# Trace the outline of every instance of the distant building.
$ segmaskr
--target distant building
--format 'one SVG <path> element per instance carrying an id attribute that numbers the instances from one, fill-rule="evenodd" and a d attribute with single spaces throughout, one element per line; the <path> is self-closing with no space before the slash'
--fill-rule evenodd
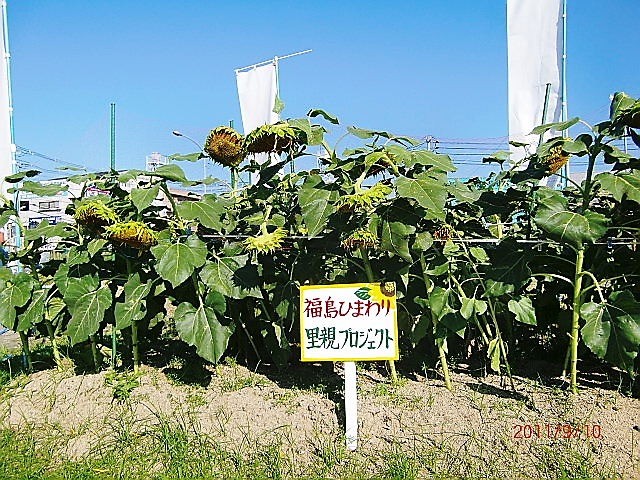
<path id="1" fill-rule="evenodd" d="M 146 156 L 146 170 L 151 172 L 155 171 L 158 167 L 169 164 L 169 158 L 157 152 L 155 152 Z"/>
<path id="2" fill-rule="evenodd" d="M 18 209 L 20 220 L 26 229 L 36 228 L 42 221 L 47 220 L 51 226 L 61 222 L 74 224 L 73 216 L 67 213 L 67 207 L 72 204 L 73 200 L 81 197 L 84 187 L 84 198 L 109 193 L 93 185 L 88 186 L 71 182 L 66 176 L 54 179 L 39 181 L 43 185 L 60 185 L 67 186 L 67 190 L 48 196 L 40 196 L 26 192 L 20 192 L 18 196 Z M 176 202 L 193 201 L 201 199 L 200 195 L 183 189 L 177 189 L 170 186 L 169 190 Z M 139 182 L 147 182 L 150 178 L 143 175 L 120 186 L 127 191 L 137 187 Z M 15 232 L 14 228 L 8 228 L 5 237 L 6 247 L 15 248 L 16 244 Z M 54 251 L 57 242 L 54 238 L 49 244 L 43 247 L 44 253 L 42 261 L 46 261 L 50 254 L 46 251 Z M 157 205 L 170 205 L 162 190 L 153 204 Z M 150 170 L 149 156 L 147 156 L 147 168 Z M 155 162 L 153 170 L 162 164 Z M 155 161 L 163 162 L 161 158 L 155 157 Z M 157 154 L 165 159 L 167 157 Z"/>

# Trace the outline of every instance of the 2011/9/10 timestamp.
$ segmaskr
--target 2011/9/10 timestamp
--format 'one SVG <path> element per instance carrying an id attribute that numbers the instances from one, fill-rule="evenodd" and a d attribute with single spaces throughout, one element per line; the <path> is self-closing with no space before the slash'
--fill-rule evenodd
<path id="1" fill-rule="evenodd" d="M 591 438 L 598 439 L 602 438 L 602 427 L 597 424 L 571 425 L 572 424 L 546 424 L 518 424 L 514 425 L 514 431 L 513 438 L 519 439 L 542 438 L 560 439 L 585 438 Z"/>

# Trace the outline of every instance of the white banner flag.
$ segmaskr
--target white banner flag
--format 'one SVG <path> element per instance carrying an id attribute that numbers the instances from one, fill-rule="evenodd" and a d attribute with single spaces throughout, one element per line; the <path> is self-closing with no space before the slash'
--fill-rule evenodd
<path id="1" fill-rule="evenodd" d="M 278 91 L 277 80 L 277 61 L 266 65 L 254 67 L 244 71 L 236 71 L 236 77 L 244 134 L 248 134 L 254 129 L 263 125 L 276 123 L 279 119 L 279 115 L 273 111 Z M 253 156 L 259 164 L 269 161 L 269 154 L 257 154 Z M 254 172 L 251 176 L 251 183 L 255 183 L 257 176 Z M 276 155 L 274 154 L 271 160 L 273 162 Z"/>
<path id="2" fill-rule="evenodd" d="M 509 140 L 532 144 L 531 148 L 534 152 L 539 138 L 528 135 L 534 127 L 542 123 L 546 87 L 549 83 L 550 87 L 545 123 L 560 121 L 561 111 L 561 101 L 560 97 L 563 42 L 562 21 L 562 0 L 507 0 L 508 73 L 509 135 Z M 511 161 L 518 161 L 524 157 L 523 147 L 511 147 Z"/>
<path id="3" fill-rule="evenodd" d="M 11 126 L 11 105 L 10 96 L 9 73 L 7 68 L 9 55 L 8 46 L 5 40 L 7 36 L 5 30 L 6 18 L 6 5 L 3 1 L 0 10 L 0 188 L 2 195 L 7 196 L 7 189 L 12 187 L 13 185 L 4 182 L 4 178 L 12 173 L 14 147 L 12 143 Z"/>
<path id="4" fill-rule="evenodd" d="M 240 103 L 244 134 L 247 134 L 256 128 L 266 124 L 276 123 L 279 119 L 279 115 L 274 112 L 275 101 L 277 94 L 277 66 L 275 62 L 267 65 L 252 68 L 245 71 L 238 71 L 236 74 L 238 93 Z"/>

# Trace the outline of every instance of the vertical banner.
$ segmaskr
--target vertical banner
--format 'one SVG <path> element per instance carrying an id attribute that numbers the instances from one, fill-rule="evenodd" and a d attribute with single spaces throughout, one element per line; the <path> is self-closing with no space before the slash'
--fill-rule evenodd
<path id="1" fill-rule="evenodd" d="M 275 101 L 277 94 L 277 64 L 274 62 L 267 65 L 257 67 L 253 67 L 245 71 L 237 71 L 236 76 L 244 133 L 247 134 L 258 127 L 267 124 L 275 123 L 279 120 L 279 116 L 274 111 Z"/>
<path id="2" fill-rule="evenodd" d="M 13 173 L 13 160 L 15 148 L 13 144 L 11 130 L 11 93 L 9 79 L 9 53 L 6 28 L 6 2 L 2 1 L 0 8 L 0 93 L 0 191 L 4 196 L 8 196 L 7 190 L 13 185 L 4 182 L 4 178 Z"/>
<path id="3" fill-rule="evenodd" d="M 277 78 L 277 62 L 275 61 L 266 65 L 252 67 L 246 70 L 236 72 L 236 77 L 244 134 L 248 134 L 254 129 L 263 125 L 276 123 L 279 119 L 279 115 L 273 111 L 278 91 Z M 260 164 L 269 160 L 268 154 L 259 154 L 254 157 Z M 252 183 L 254 183 L 254 175 L 252 175 Z"/>
<path id="4" fill-rule="evenodd" d="M 534 127 L 542 123 L 546 85 L 551 84 L 545 123 L 560 121 L 561 109 L 561 76 L 563 43 L 562 20 L 562 0 L 507 0 L 508 80 L 509 140 L 532 144 L 534 151 L 538 140 L 536 136 L 528 135 Z M 524 156 L 523 148 L 510 146 L 512 161 L 520 161 Z"/>

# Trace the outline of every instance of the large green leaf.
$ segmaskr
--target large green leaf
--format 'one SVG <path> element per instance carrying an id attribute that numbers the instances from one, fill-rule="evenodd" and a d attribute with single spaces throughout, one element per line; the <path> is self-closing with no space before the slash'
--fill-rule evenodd
<path id="1" fill-rule="evenodd" d="M 189 183 L 182 168 L 175 164 L 167 164 L 159 167 L 153 172 L 149 172 L 149 174 L 171 181 L 186 183 Z"/>
<path id="2" fill-rule="evenodd" d="M 472 189 L 469 185 L 456 181 L 451 184 L 448 187 L 449 192 L 454 196 L 459 203 L 473 203 L 477 201 L 480 197 L 482 191 Z"/>
<path id="3" fill-rule="evenodd" d="M 456 170 L 452 160 L 448 155 L 440 154 L 426 150 L 409 150 L 398 145 L 390 145 L 385 147 L 386 153 L 394 159 L 395 163 L 404 165 L 409 169 L 419 164 L 424 166 L 433 167 L 444 172 L 452 172 Z"/>
<path id="4" fill-rule="evenodd" d="M 452 293 L 451 289 L 446 289 L 439 287 L 435 287 L 429 295 L 429 305 L 434 326 L 434 333 L 436 338 L 443 339 L 449 335 L 449 332 L 453 332 L 459 335 L 463 335 L 467 323 L 466 319 L 450 306 L 449 301 Z"/>
<path id="5" fill-rule="evenodd" d="M 42 172 L 34 169 L 29 169 L 31 170 L 22 171 L 9 175 L 4 178 L 4 181 L 8 183 L 17 183 L 28 177 L 32 177 L 36 176 Z"/>
<path id="6" fill-rule="evenodd" d="M 640 203 L 640 175 L 637 170 L 629 174 L 623 174 L 601 173 L 595 177 L 597 181 L 599 181 L 603 188 L 612 194 L 617 201 L 621 201 L 624 195 L 629 199 L 639 203 Z"/>
<path id="7" fill-rule="evenodd" d="M 634 361 L 640 349 L 640 305 L 628 290 L 611 293 L 608 303 L 600 304 L 591 302 L 583 304 L 579 312 L 586 322 L 581 331 L 583 340 L 593 353 L 613 364 L 628 371 L 633 372 Z"/>
<path id="8" fill-rule="evenodd" d="M 411 248 L 417 251 L 427 251 L 433 245 L 434 241 L 433 237 L 432 237 L 431 233 L 427 232 L 420 232 L 416 234 L 415 239 Z"/>
<path id="9" fill-rule="evenodd" d="M 487 310 L 487 302 L 478 299 L 465 297 L 460 297 L 461 304 L 460 313 L 463 318 L 467 320 L 471 318 L 474 313 L 479 315 L 483 315 Z"/>
<path id="10" fill-rule="evenodd" d="M 160 244 L 151 249 L 153 254 L 157 260 L 155 268 L 158 273 L 163 279 L 168 281 L 175 287 L 179 285 L 187 279 L 193 272 L 196 268 L 200 267 L 205 263 L 207 252 L 207 246 L 199 239 L 193 235 L 187 239 L 186 243 Z"/>
<path id="11" fill-rule="evenodd" d="M 206 227 L 218 231 L 222 231 L 224 226 L 221 220 L 222 216 L 230 206 L 231 201 L 217 197 L 214 195 L 204 195 L 203 200 L 191 202 L 183 202 L 178 205 L 177 210 L 180 217 L 187 220 L 196 220 Z"/>
<path id="12" fill-rule="evenodd" d="M 588 243 L 593 243 L 606 233 L 608 220 L 604 215 L 588 210 L 582 214 L 569 210 L 566 198 L 560 193 L 549 189 L 542 189 L 538 192 L 540 207 L 534 217 L 534 222 L 551 237 L 562 242 L 566 242 L 578 247 Z"/>
<path id="13" fill-rule="evenodd" d="M 241 299 L 249 296 L 261 298 L 261 294 L 258 288 L 259 280 L 258 272 L 256 266 L 248 263 L 248 255 L 238 255 L 236 256 L 224 257 L 216 258 L 205 266 L 201 271 L 200 276 L 203 282 L 212 289 L 221 293 L 227 297 L 232 298 Z"/>
<path id="14" fill-rule="evenodd" d="M 32 193 L 38 196 L 53 196 L 61 192 L 67 191 L 69 187 L 68 185 L 54 184 L 48 184 L 46 185 L 39 182 L 28 181 L 24 181 L 19 189 L 20 191 Z"/>
<path id="15" fill-rule="evenodd" d="M 96 275 L 87 275 L 80 277 L 67 277 L 66 282 L 55 283 L 62 293 L 65 303 L 69 308 L 72 311 L 82 295 L 88 291 L 97 290 L 100 285 L 100 281 Z M 63 274 L 65 270 L 61 267 L 57 273 Z"/>
<path id="16" fill-rule="evenodd" d="M 484 297 L 496 297 L 514 291 L 516 286 L 520 286 L 530 278 L 531 271 L 528 266 L 531 256 L 531 250 L 523 248 L 513 240 L 503 240 L 495 249 L 491 251 L 491 265 L 487 268 L 486 275 L 486 289 L 484 293 Z"/>
<path id="17" fill-rule="evenodd" d="M 190 303 L 184 302 L 179 305 L 174 314 L 176 329 L 181 339 L 190 345 L 195 346 L 198 354 L 203 358 L 213 363 L 217 363 L 224 353 L 227 347 L 228 341 L 234 329 L 232 325 L 228 326 L 222 325 L 217 318 L 214 309 L 201 305 L 197 308 L 193 307 Z"/>
<path id="18" fill-rule="evenodd" d="M 317 235 L 323 231 L 328 218 L 334 210 L 333 204 L 338 200 L 338 193 L 333 186 L 325 184 L 319 175 L 311 175 L 305 181 L 299 191 L 298 199 L 301 209 L 303 221 L 308 231 L 308 236 L 313 236 Z"/>
<path id="19" fill-rule="evenodd" d="M 445 220 L 445 213 L 444 208 L 447 197 L 447 189 L 443 180 L 430 176 L 428 172 L 424 172 L 415 178 L 400 177 L 396 182 L 396 187 L 398 195 L 409 199 L 414 199 L 423 207 L 427 210 L 426 218 Z"/>
<path id="20" fill-rule="evenodd" d="M 150 206 L 159 195 L 160 187 L 159 185 L 155 185 L 149 188 L 135 188 L 131 190 L 130 195 L 131 200 L 134 205 L 139 212 L 141 212 Z"/>
<path id="21" fill-rule="evenodd" d="M 124 303 L 117 303 L 115 307 L 116 329 L 121 330 L 130 326 L 132 322 L 141 320 L 146 315 L 146 299 L 152 287 L 152 282 L 142 282 L 139 273 L 134 273 L 125 284 L 124 289 Z"/>
<path id="22" fill-rule="evenodd" d="M 9 282 L 8 280 L 0 293 L 0 321 L 6 328 L 15 329 L 16 308 L 24 306 L 31 297 L 31 294 L 34 284 L 32 277 L 26 273 L 22 272 L 13 276 Z"/>
<path id="23" fill-rule="evenodd" d="M 204 157 L 204 156 L 202 152 L 194 152 L 196 153 L 186 154 L 181 154 L 177 153 L 173 154 L 168 157 L 170 160 L 195 162 L 199 160 Z"/>
<path id="24" fill-rule="evenodd" d="M 397 255 L 409 262 L 411 262 L 412 258 L 409 251 L 408 240 L 410 235 L 415 232 L 415 227 L 411 225 L 407 225 L 401 222 L 384 220 L 382 224 L 382 234 L 381 245 L 382 249 Z"/>
<path id="25" fill-rule="evenodd" d="M 552 129 L 559 132 L 566 130 L 580 121 L 579 117 L 575 117 L 563 122 L 556 122 L 544 124 L 536 127 L 531 131 L 530 135 L 540 135 Z"/>
<path id="26" fill-rule="evenodd" d="M 71 311 L 72 316 L 67 327 L 66 334 L 70 336 L 72 345 L 85 340 L 91 335 L 97 332 L 104 317 L 105 312 L 112 304 L 112 294 L 107 284 L 103 285 L 96 289 L 93 289 L 92 281 L 73 282 L 69 284 L 64 298 Z"/>
<path id="27" fill-rule="evenodd" d="M 513 299 L 509 300 L 508 304 L 508 308 L 515 316 L 517 321 L 523 323 L 530 325 L 537 325 L 537 322 L 535 314 L 535 310 L 531 301 L 530 297 L 521 297 L 517 299 Z"/>
<path id="28" fill-rule="evenodd" d="M 108 243 L 106 239 L 97 238 L 92 240 L 87 244 L 87 250 L 90 256 L 93 256 L 97 253 L 102 250 L 103 247 Z"/>
<path id="29" fill-rule="evenodd" d="M 70 228 L 69 224 L 61 222 L 54 225 L 51 225 L 48 220 L 43 220 L 34 228 L 24 230 L 25 240 L 32 241 L 42 237 L 43 238 L 59 237 L 66 238 L 74 235 L 74 232 Z"/>
<path id="30" fill-rule="evenodd" d="M 72 266 L 88 263 L 90 259 L 88 249 L 84 246 L 74 246 L 69 249 L 67 256 L 67 263 L 69 267 L 74 267 Z"/>
<path id="31" fill-rule="evenodd" d="M 326 131 L 324 127 L 316 124 L 312 125 L 307 117 L 302 119 L 292 119 L 287 122 L 292 126 L 301 130 L 306 135 L 306 139 L 305 144 L 312 146 L 321 145 L 324 138 L 324 134 Z"/>
<path id="32" fill-rule="evenodd" d="M 47 293 L 44 289 L 38 289 L 33 291 L 31 298 L 27 305 L 26 309 L 18 316 L 17 331 L 22 332 L 26 331 L 33 326 L 38 324 L 43 320 L 45 311 L 45 301 Z"/>
<path id="33" fill-rule="evenodd" d="M 306 114 L 311 118 L 319 116 L 323 117 L 324 119 L 333 124 L 339 124 L 339 121 L 337 117 L 321 109 L 312 109 Z"/>
<path id="34" fill-rule="evenodd" d="M 390 133 L 386 131 L 365 129 L 353 126 L 349 126 L 351 127 L 347 127 L 347 131 L 358 138 L 365 139 L 376 137 L 381 137 L 401 143 L 410 145 L 415 146 L 421 143 L 420 141 L 414 138 L 403 136 L 397 136 Z"/>

